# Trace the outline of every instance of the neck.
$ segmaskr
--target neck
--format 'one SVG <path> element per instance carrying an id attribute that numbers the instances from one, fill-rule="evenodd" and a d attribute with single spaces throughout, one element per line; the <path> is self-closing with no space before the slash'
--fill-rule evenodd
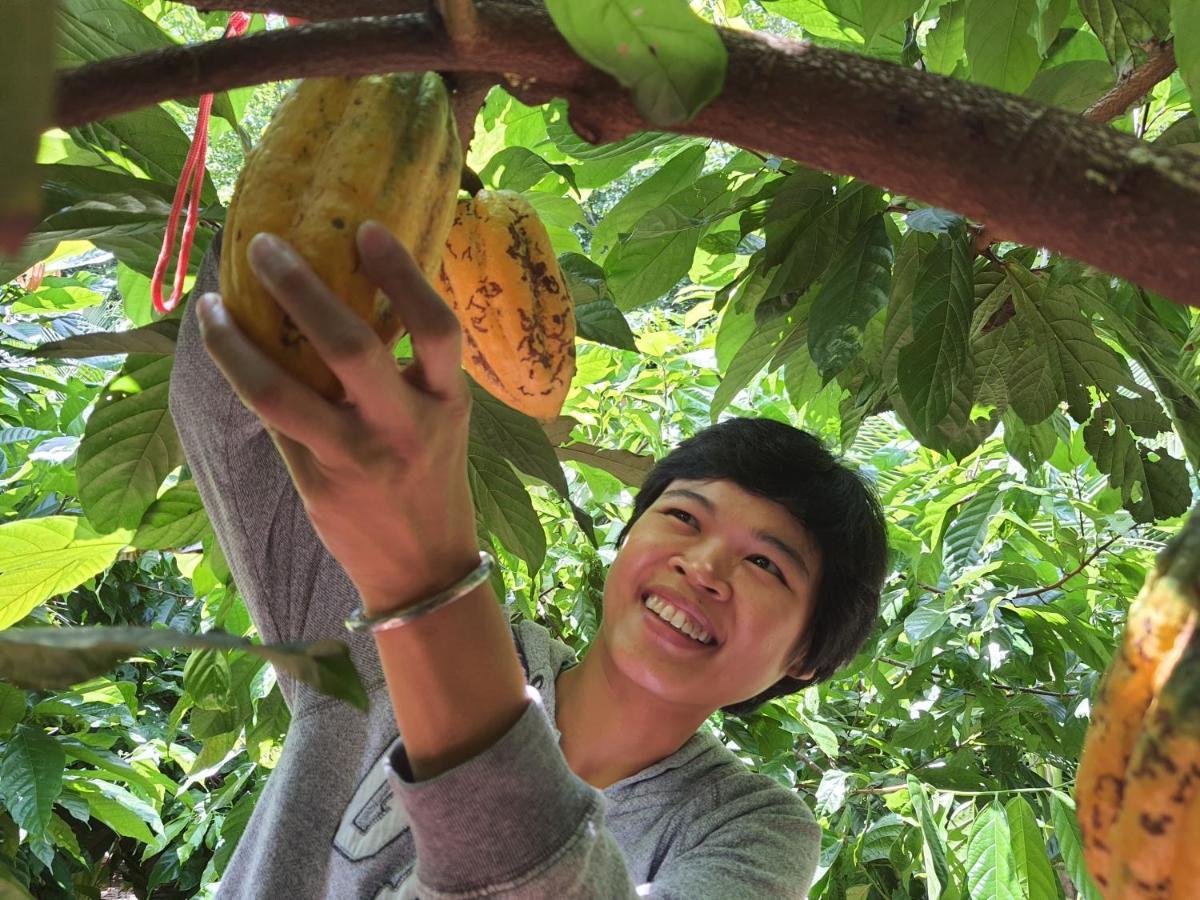
<path id="1" fill-rule="evenodd" d="M 583 661 L 560 675 L 556 682 L 556 723 L 561 735 L 560 745 L 569 766 L 581 778 L 598 789 L 603 789 L 669 756 L 684 745 L 707 718 L 707 712 L 663 703 L 607 666 L 605 654 L 593 643 Z"/>

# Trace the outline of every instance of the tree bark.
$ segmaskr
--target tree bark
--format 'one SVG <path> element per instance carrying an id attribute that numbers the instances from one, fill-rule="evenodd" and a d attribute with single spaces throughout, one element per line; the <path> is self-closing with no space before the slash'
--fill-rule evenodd
<path id="1" fill-rule="evenodd" d="M 1200 306 L 1200 156 L 1179 150 L 1164 150 L 1067 112 L 979 86 L 864 57 L 761 34 L 721 30 L 729 55 L 725 92 L 689 122 L 671 131 L 723 140 L 866 181 L 976 219 L 1007 238 L 1061 252 L 1180 302 Z M 543 9 L 527 5 L 481 0 L 477 4 L 479 30 L 469 42 L 455 46 L 437 20 L 421 13 L 332 21 L 91 64 L 59 75 L 56 125 L 73 126 L 172 98 L 287 78 L 426 69 L 504 74 L 512 93 L 533 104 L 561 95 L 571 102 L 571 124 L 589 142 L 612 141 L 647 127 L 614 80 L 584 63 L 566 44 Z M 413 9 L 412 0 L 273 0 L 269 3 L 234 2 L 240 9 L 268 6 L 278 12 L 317 19 L 348 10 Z M 233 3 L 191 0 L 196 7 L 213 10 Z"/>

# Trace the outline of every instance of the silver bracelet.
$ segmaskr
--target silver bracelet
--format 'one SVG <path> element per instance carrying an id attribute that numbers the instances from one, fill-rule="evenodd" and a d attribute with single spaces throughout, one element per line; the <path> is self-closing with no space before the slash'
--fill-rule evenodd
<path id="1" fill-rule="evenodd" d="M 375 632 L 402 627 L 470 593 L 486 581 L 495 565 L 495 559 L 487 551 L 479 551 L 480 565 L 456 584 L 418 603 L 372 617 L 367 616 L 361 606 L 345 621 L 345 627 L 352 632 Z"/>

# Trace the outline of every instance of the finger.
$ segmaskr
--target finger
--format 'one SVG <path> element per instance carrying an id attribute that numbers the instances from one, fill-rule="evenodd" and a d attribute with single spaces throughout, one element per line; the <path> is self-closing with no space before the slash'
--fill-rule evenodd
<path id="1" fill-rule="evenodd" d="M 442 397 L 457 397 L 465 390 L 461 372 L 462 352 L 462 329 L 454 312 L 433 289 L 408 251 L 384 225 L 368 220 L 359 227 L 356 236 L 360 256 L 366 273 L 390 299 L 397 315 L 404 323 L 411 337 L 415 362 L 420 366 L 426 389 Z"/>
<path id="2" fill-rule="evenodd" d="M 306 447 L 321 461 L 331 463 L 339 457 L 340 437 L 348 431 L 347 413 L 329 403 L 317 393 L 291 376 L 249 340 L 230 316 L 218 294 L 208 293 L 198 299 L 198 319 L 204 344 L 219 369 L 246 406 L 258 415 L 267 427 Z"/>
<path id="3" fill-rule="evenodd" d="M 248 260 L 263 284 L 309 340 L 318 354 L 340 380 L 348 395 L 356 398 L 369 395 L 382 384 L 381 377 L 395 374 L 390 348 L 386 347 L 370 326 L 333 292 L 312 269 L 301 255 L 286 242 L 274 235 L 260 232 L 252 238 L 247 249 Z"/>

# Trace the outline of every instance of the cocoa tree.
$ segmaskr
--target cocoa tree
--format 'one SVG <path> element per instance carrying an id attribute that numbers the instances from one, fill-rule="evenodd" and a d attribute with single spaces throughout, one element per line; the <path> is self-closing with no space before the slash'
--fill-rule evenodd
<path id="1" fill-rule="evenodd" d="M 196 116 L 194 94 L 214 89 L 211 171 L 202 184 L 191 270 L 220 226 L 239 163 L 280 93 L 270 79 L 414 68 L 444 70 L 457 88 L 460 129 L 480 183 L 522 191 L 546 221 L 576 295 L 581 369 L 563 419 L 547 430 L 481 395 L 472 448 L 481 533 L 506 563 L 501 595 L 578 646 L 594 631 L 604 550 L 650 457 L 726 411 L 777 416 L 813 428 L 874 472 L 889 506 L 897 565 L 876 639 L 841 680 L 767 708 L 753 720 L 714 722 L 758 767 L 808 795 L 828 832 L 817 896 L 912 896 L 982 889 L 968 862 L 982 848 L 1023 844 L 999 879 L 1034 897 L 1058 895 L 1058 874 L 1088 890 L 1071 837 L 1069 786 L 1094 678 L 1105 666 L 1126 601 L 1191 502 L 1200 448 L 1196 312 L 1181 303 L 1195 302 L 1196 119 L 1189 109 L 1196 59 L 1165 0 L 1135 23 L 1115 3 L 774 1 L 695 3 L 725 58 L 713 97 L 714 45 L 679 69 L 649 67 L 664 93 L 639 101 L 571 49 L 582 38 L 537 4 L 279 1 L 270 9 L 312 21 L 289 29 L 258 14 L 246 38 L 224 39 L 221 5 L 140 0 L 62 0 L 53 52 L 58 89 L 29 179 L 38 189 L 23 249 L 5 261 L 0 416 L 5 492 L 0 502 L 0 619 L 5 624 L 133 624 L 171 597 L 202 614 L 180 630 L 251 633 L 164 414 L 176 315 L 155 315 L 147 295 Z M 85 727 L 113 729 L 118 762 L 138 759 L 112 708 L 127 684 L 158 679 L 153 765 L 203 816 L 120 771 L 140 828 L 104 803 L 104 766 L 66 740 L 63 760 L 31 812 L 4 797 L 13 827 L 1 855 L 17 881 L 45 892 L 66 869 L 189 890 L 217 879 L 286 721 L 255 656 L 199 654 L 113 671 L 107 661 L 85 688 L 0 691 L 0 731 L 11 772 Z M 173 727 L 194 759 L 171 756 Z M 112 839 L 108 870 L 99 862 L 102 831 Z M 102 260 L 91 266 L 74 254 L 90 245 Z M 1007 15 L 1006 42 L 987 37 Z M 84 805 L 102 828 L 73 817 Z"/>

